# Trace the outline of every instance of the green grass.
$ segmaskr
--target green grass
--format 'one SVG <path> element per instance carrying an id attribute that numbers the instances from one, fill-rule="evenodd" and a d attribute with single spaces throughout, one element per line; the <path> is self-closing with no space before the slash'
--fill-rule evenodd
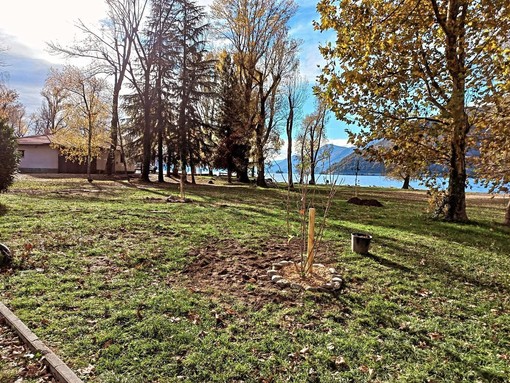
<path id="1" fill-rule="evenodd" d="M 26 177 L 16 182 L 8 194 L 0 195 L 0 241 L 8 244 L 16 254 L 14 271 L 0 274 L 0 297 L 30 328 L 65 360 L 87 382 L 483 382 L 510 382 L 510 229 L 499 224 L 503 219 L 506 200 L 470 197 L 467 210 L 472 222 L 464 225 L 434 221 L 428 217 L 425 192 L 362 188 L 360 197 L 379 199 L 384 208 L 359 207 L 344 202 L 353 194 L 352 188 L 340 187 L 331 207 L 324 238 L 335 266 L 345 279 L 345 288 L 339 296 L 305 293 L 277 292 L 278 299 L 255 305 L 241 297 L 211 289 L 200 290 L 181 282 L 182 272 L 202 248 L 232 242 L 264 259 L 273 244 L 287 243 L 286 192 L 274 189 L 265 190 L 248 186 L 202 185 L 187 188 L 191 204 L 165 204 L 165 196 L 178 193 L 176 185 L 130 185 L 124 182 L 96 181 L 91 185 L 81 178 L 51 179 Z M 350 252 L 350 232 L 369 231 L 374 237 L 370 256 L 361 256 Z M 290 209 L 294 231 L 297 225 L 299 193 L 293 193 Z M 326 191 L 319 187 L 313 196 L 321 214 Z M 245 290 L 256 296 L 260 289 L 256 283 L 248 283 Z M 95 367 L 91 375 L 79 372 L 91 364 Z"/>

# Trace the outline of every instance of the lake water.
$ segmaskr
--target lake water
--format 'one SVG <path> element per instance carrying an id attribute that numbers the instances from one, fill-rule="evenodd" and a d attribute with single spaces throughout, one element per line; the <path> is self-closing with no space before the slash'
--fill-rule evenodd
<path id="1" fill-rule="evenodd" d="M 381 176 L 358 176 L 357 179 L 358 185 L 362 187 L 376 187 L 397 188 L 401 188 L 403 184 L 403 180 L 397 180 Z M 356 182 L 356 175 L 332 175 L 320 174 L 316 176 L 316 184 L 322 184 L 331 183 L 335 180 L 337 185 L 354 186 Z M 473 180 L 469 180 L 468 183 L 467 192 L 488 193 L 488 188 L 475 184 Z M 288 173 L 271 173 L 266 176 L 273 179 L 275 182 L 286 183 L 288 178 Z M 411 181 L 410 185 L 413 189 L 422 190 L 427 190 L 427 187 L 418 181 Z M 296 184 L 299 180 L 299 177 L 294 177 Z"/>

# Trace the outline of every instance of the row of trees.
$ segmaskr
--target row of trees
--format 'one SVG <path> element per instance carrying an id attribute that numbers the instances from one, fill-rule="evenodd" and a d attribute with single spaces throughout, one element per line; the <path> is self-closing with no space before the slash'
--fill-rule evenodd
<path id="1" fill-rule="evenodd" d="M 304 101 L 307 85 L 299 78 L 298 41 L 290 37 L 288 25 L 298 6 L 291 0 L 215 0 L 211 7 L 212 23 L 201 6 L 190 0 L 106 0 L 109 12 L 98 30 L 79 22 L 77 26 L 86 38 L 71 46 L 49 43 L 52 51 L 70 58 L 92 59 L 93 65 L 85 70 L 69 67 L 51 72 L 42 94 L 44 99 L 36 124 L 38 130 L 52 133 L 64 141 L 81 129 L 87 145 L 76 145 L 87 149 L 89 162 L 94 149 L 109 141 L 110 151 L 107 169 L 110 174 L 114 171 L 114 150 L 128 137 L 130 150 L 142 159 L 142 179 L 149 180 L 150 165 L 155 157 L 158 161 L 158 181 L 164 181 L 163 165 L 177 174 L 180 167 L 181 185 L 187 180 L 186 170 L 198 166 L 207 166 L 227 169 L 230 181 L 234 172 L 241 182 L 248 182 L 249 168 L 257 166 L 257 185 L 265 186 L 265 163 L 269 155 L 281 148 L 280 129 L 287 128 L 289 154 L 293 144 L 294 128 Z M 306 143 L 308 137 L 315 138 L 316 132 L 307 131 L 300 139 L 303 145 L 302 155 L 311 158 L 318 148 Z M 104 108 L 109 104 L 110 123 L 106 126 Z M 213 39 L 222 42 L 222 46 L 211 50 Z M 110 77 L 110 89 L 100 78 Z M 96 106 L 91 105 L 93 95 L 98 102 Z M 105 93 L 110 93 L 110 100 L 105 100 Z M 103 135 L 109 131 L 108 139 Z"/>
<path id="2" fill-rule="evenodd" d="M 327 62 L 319 79 L 319 87 L 323 97 L 339 119 L 365 128 L 359 133 L 352 133 L 350 138 L 358 147 L 366 149 L 410 175 L 431 169 L 431 164 L 436 164 L 435 170 L 444 170 L 449 183 L 446 198 L 446 219 L 458 221 L 467 221 L 465 189 L 470 158 L 474 163 L 474 176 L 497 189 L 510 184 L 510 137 L 508 129 L 508 108 L 510 97 L 510 3 L 505 0 L 482 1 L 454 0 L 378 0 L 368 1 L 344 0 L 339 7 L 329 0 L 321 0 L 318 5 L 321 20 L 315 24 L 318 30 L 334 29 L 337 33 L 337 40 L 319 48 Z M 506 221 L 510 225 L 510 204 Z"/>

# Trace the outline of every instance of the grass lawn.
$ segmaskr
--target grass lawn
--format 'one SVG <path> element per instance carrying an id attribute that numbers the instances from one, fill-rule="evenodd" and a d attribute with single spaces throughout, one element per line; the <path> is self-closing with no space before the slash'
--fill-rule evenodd
<path id="1" fill-rule="evenodd" d="M 385 205 L 381 208 L 346 204 L 346 200 L 354 195 L 352 188 L 340 187 L 329 212 L 323 245 L 317 261 L 336 268 L 345 281 L 341 294 L 315 293 L 276 288 L 266 277 L 266 270 L 279 259 L 299 259 L 296 243 L 287 239 L 298 227 L 300 193 L 291 193 L 289 204 L 284 190 L 222 184 L 189 186 L 187 195 L 194 203 L 166 203 L 166 196 L 177 194 L 177 185 L 103 180 L 90 184 L 83 178 L 50 178 L 22 176 L 6 194 L 0 195 L 0 239 L 15 252 L 15 268 L 0 273 L 0 299 L 87 382 L 470 382 L 510 382 L 510 228 L 501 226 L 506 200 L 470 195 L 468 201 L 469 224 L 453 224 L 429 219 L 425 192 L 367 188 L 360 191 L 361 198 L 376 198 Z M 350 252 L 350 233 L 362 231 L 374 235 L 370 255 L 362 256 Z M 321 187 L 311 194 L 321 216 L 326 190 Z"/>

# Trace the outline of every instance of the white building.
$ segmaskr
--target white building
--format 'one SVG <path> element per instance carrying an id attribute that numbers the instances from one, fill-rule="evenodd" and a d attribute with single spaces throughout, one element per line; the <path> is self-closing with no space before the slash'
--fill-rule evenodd
<path id="1" fill-rule="evenodd" d="M 87 171 L 86 162 L 80 163 L 67 160 L 60 152 L 58 148 L 52 146 L 52 135 L 39 135 L 19 138 L 17 139 L 20 156 L 19 171 L 23 173 L 64 173 L 85 174 Z M 106 165 L 107 151 L 105 150 L 100 156 L 92 161 L 91 173 L 104 173 L 106 169 Z M 118 173 L 124 171 L 124 165 L 121 161 L 121 152 L 117 150 L 115 156 L 115 168 Z M 128 171 L 133 172 L 135 167 L 128 162 Z"/>

